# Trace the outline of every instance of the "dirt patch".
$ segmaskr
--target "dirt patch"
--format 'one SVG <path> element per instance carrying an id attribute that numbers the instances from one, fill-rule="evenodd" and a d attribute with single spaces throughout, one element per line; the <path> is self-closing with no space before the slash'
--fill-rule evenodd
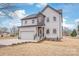
<path id="1" fill-rule="evenodd" d="M 2 48 L 0 48 L 0 55 L 7 55 L 11 56 L 9 55 L 14 56 L 54 56 L 52 55 L 56 56 L 59 55 L 59 56 L 63 55 L 62 56 L 66 55 L 67 56 L 72 56 L 79 55 L 79 39 L 73 39 L 70 37 L 65 37 L 60 41 L 51 41 L 45 40 L 41 41 L 38 43 L 26 43 L 15 45 L 9 46 Z"/>
<path id="2" fill-rule="evenodd" d="M 7 47 L 4 45 L 0 45 L 0 48 Z"/>

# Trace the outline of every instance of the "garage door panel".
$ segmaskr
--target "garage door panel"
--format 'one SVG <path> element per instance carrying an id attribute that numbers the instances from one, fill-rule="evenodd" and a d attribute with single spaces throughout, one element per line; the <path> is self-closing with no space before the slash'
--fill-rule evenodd
<path id="1" fill-rule="evenodd" d="M 26 32 L 21 32 L 21 39 L 29 40 L 33 40 L 34 38 L 34 31 L 24 31 Z"/>

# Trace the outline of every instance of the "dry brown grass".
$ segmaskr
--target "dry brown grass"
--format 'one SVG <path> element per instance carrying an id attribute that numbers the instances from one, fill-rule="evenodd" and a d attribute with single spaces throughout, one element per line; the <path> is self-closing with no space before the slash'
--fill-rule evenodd
<path id="1" fill-rule="evenodd" d="M 0 49 L 0 55 L 22 55 L 24 56 L 27 55 L 25 56 L 32 55 L 30 56 L 37 55 L 35 56 L 44 55 L 46 56 L 46 55 L 50 56 L 53 55 L 51 56 L 56 55 L 68 55 L 66 56 L 71 55 L 79 55 L 79 39 L 74 39 L 76 38 L 72 39 L 71 37 L 65 37 L 60 41 L 47 41 L 45 40 L 39 43 L 26 43 L 18 45 L 9 46 L 1 48 Z"/>
<path id="2" fill-rule="evenodd" d="M 17 39 L 18 37 L 17 36 L 13 37 L 9 36 L 4 36 L 6 37 L 0 37 L 0 41 L 2 39 Z"/>

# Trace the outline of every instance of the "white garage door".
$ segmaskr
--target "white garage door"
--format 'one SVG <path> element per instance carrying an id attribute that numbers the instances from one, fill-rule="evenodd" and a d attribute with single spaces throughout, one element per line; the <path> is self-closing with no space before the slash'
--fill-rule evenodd
<path id="1" fill-rule="evenodd" d="M 21 39 L 29 40 L 33 40 L 34 39 L 34 35 L 35 35 L 33 31 L 28 32 L 30 31 L 28 31 L 24 31 L 26 32 L 21 32 Z"/>

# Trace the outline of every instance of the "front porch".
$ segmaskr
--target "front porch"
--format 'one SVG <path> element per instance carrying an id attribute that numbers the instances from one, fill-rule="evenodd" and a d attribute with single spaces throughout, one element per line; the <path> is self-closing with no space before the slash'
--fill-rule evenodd
<path id="1" fill-rule="evenodd" d="M 45 38 L 44 30 L 44 26 L 39 26 L 37 27 L 36 28 L 36 33 L 34 37 L 34 40 L 38 38 L 38 40 L 41 40 Z"/>

